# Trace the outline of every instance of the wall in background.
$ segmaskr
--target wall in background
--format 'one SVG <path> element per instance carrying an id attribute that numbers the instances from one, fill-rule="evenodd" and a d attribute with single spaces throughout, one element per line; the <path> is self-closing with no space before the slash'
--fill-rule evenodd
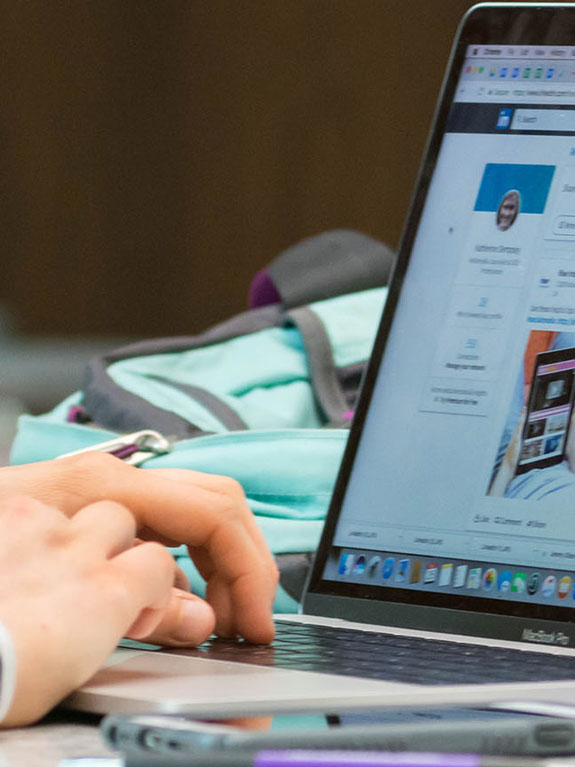
<path id="1" fill-rule="evenodd" d="M 244 307 L 250 277 L 277 252 L 305 236 L 333 227 L 359 228 L 396 246 L 450 46 L 460 16 L 472 4 L 467 0 L 70 0 L 1 0 L 0 51 L 0 230 L 3 270 L 0 298 L 15 310 L 20 329 L 27 334 L 127 335 L 146 336 L 194 332 Z"/>

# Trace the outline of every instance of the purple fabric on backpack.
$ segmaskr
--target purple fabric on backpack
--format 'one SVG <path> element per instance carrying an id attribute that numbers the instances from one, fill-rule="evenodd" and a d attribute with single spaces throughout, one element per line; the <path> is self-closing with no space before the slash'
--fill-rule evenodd
<path id="1" fill-rule="evenodd" d="M 264 268 L 255 275 L 251 283 L 249 291 L 249 305 L 251 309 L 275 303 L 281 303 L 281 297 L 274 284 L 268 272 L 267 268 Z"/>

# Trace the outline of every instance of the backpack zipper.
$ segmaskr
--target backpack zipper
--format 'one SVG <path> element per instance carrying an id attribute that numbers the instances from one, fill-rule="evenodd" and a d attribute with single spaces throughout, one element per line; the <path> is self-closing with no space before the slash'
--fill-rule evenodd
<path id="1" fill-rule="evenodd" d="M 170 440 L 154 430 L 144 430 L 120 436 L 114 439 L 102 442 L 89 447 L 62 454 L 58 458 L 69 457 L 95 451 L 109 453 L 131 465 L 139 466 L 151 458 L 171 452 L 173 448 Z"/>

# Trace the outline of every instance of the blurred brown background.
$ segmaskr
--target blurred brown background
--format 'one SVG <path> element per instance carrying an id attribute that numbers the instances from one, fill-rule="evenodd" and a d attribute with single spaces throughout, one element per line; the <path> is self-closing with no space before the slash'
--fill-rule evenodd
<path id="1" fill-rule="evenodd" d="M 454 34 L 471 0 L 0 0 L 0 239 L 2 250 L 0 307 L 0 465 L 6 461 L 19 412 L 45 412 L 80 385 L 88 357 L 134 338 L 194 333 L 245 308 L 250 278 L 278 252 L 301 239 L 330 228 L 355 227 L 396 247 Z"/>
<path id="2" fill-rule="evenodd" d="M 245 307 L 249 278 L 280 250 L 306 236 L 333 227 L 355 227 L 396 246 L 455 28 L 470 0 L 64 0 L 0 0 L 0 233 L 3 257 L 0 302 L 12 310 L 21 333 L 46 335 L 151 336 L 194 332 Z"/>

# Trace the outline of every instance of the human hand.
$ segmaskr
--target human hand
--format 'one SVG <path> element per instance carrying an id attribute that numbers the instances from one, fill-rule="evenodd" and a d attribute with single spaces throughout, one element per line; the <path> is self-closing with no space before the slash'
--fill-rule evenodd
<path id="1" fill-rule="evenodd" d="M 115 501 L 127 506 L 136 518 L 139 538 L 171 545 L 186 544 L 197 567 L 207 584 L 207 604 L 196 597 L 175 590 L 159 625 L 147 639 L 162 644 L 198 644 L 210 635 L 215 625 L 216 633 L 228 636 L 241 635 L 252 642 L 269 642 L 273 637 L 272 605 L 278 578 L 277 568 L 238 483 L 228 478 L 187 470 L 139 470 L 108 454 L 94 452 L 62 459 L 0 469 L 0 499 L 17 493 L 31 496 L 60 509 L 69 517 L 88 504 L 103 500 Z"/>
<path id="2" fill-rule="evenodd" d="M 162 619 L 170 599 L 175 567 L 173 559 L 163 546 L 153 542 L 134 546 L 136 527 L 135 519 L 125 507 L 109 501 L 95 503 L 81 509 L 70 519 L 55 508 L 30 498 L 20 497 L 0 502 L 0 573 L 0 621 L 8 630 L 16 650 L 17 666 L 15 693 L 4 725 L 13 726 L 26 724 L 42 716 L 62 698 L 89 678 L 112 652 L 120 638 L 128 633 L 137 638 L 149 635 Z"/>

